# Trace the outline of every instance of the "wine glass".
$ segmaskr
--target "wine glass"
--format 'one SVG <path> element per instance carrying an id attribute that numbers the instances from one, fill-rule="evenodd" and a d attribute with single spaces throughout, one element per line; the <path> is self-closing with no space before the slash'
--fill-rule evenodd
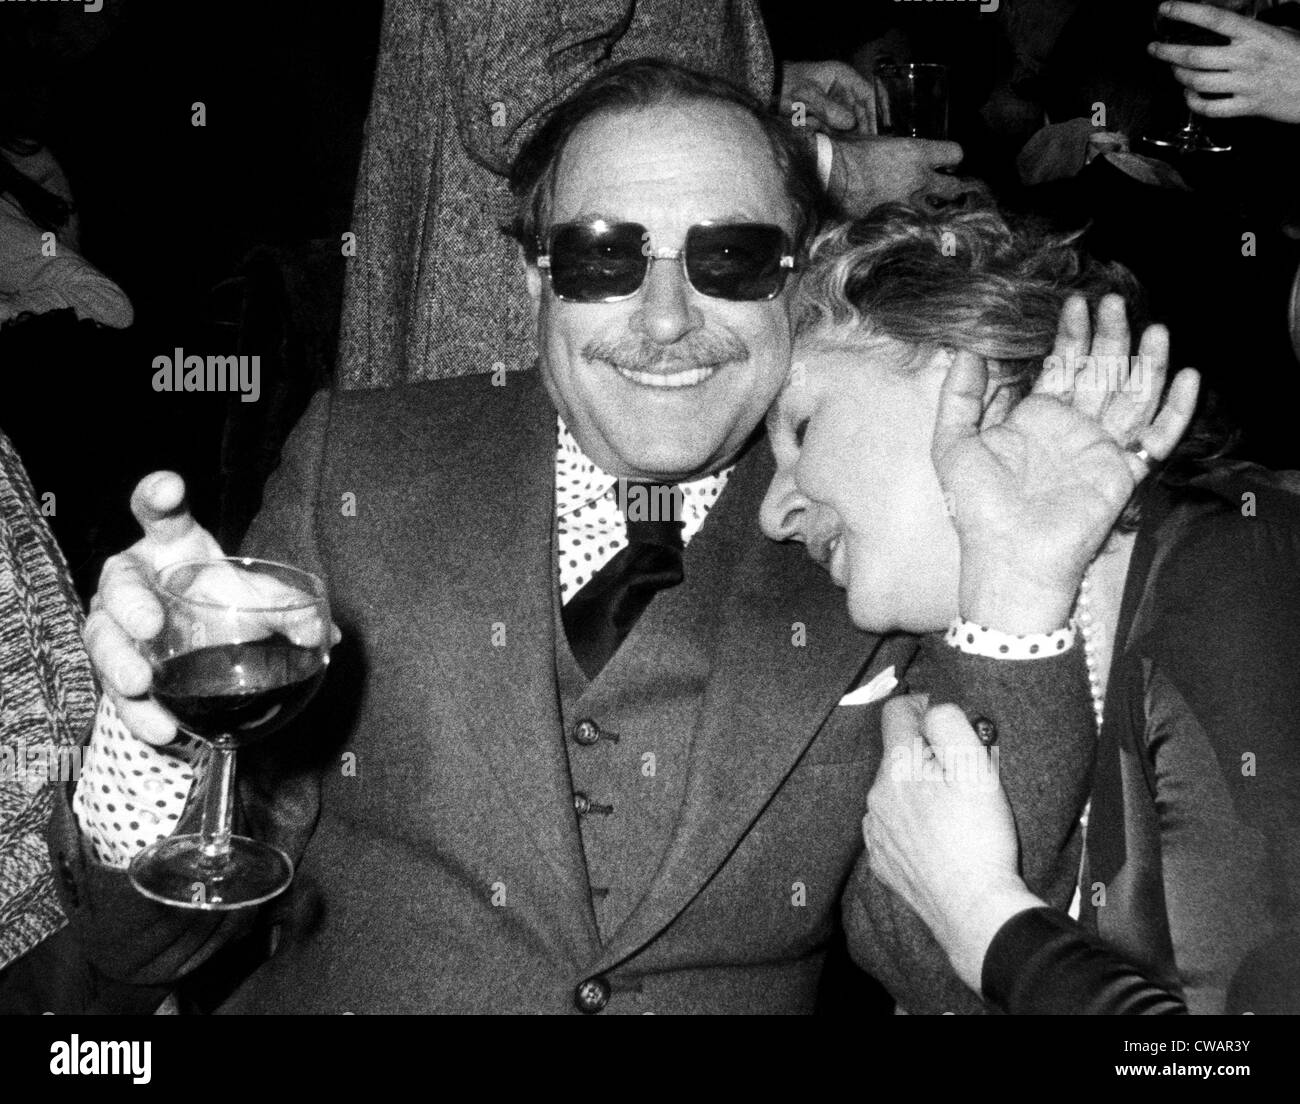
<path id="1" fill-rule="evenodd" d="M 903 63 L 881 60 L 873 69 L 877 111 L 877 133 L 890 136 L 944 140 L 948 137 L 949 96 L 948 91 L 948 66 L 934 63 Z"/>
<path id="2" fill-rule="evenodd" d="M 1161 148 L 1170 149 L 1182 154 L 1197 152 L 1213 153 L 1230 152 L 1232 147 L 1210 137 L 1203 129 L 1200 116 L 1189 108 L 1187 125 L 1166 136 L 1145 139 L 1149 144 Z M 1225 46 L 1232 40 L 1216 32 L 1162 15 L 1157 9 L 1155 32 L 1159 41 L 1170 44 L 1196 46 Z M 1258 0 L 1189 0 L 1203 5 L 1221 8 L 1251 18 L 1257 14 Z"/>
<path id="3" fill-rule="evenodd" d="M 293 865 L 286 853 L 272 846 L 232 832 L 236 749 L 265 736 L 297 717 L 318 690 L 328 664 L 332 628 L 324 583 L 316 576 L 288 565 L 255 559 L 234 557 L 180 562 L 159 571 L 153 586 L 164 613 L 163 629 L 146 647 L 153 671 L 152 698 L 175 716 L 179 728 L 208 745 L 201 832 L 165 837 L 139 853 L 128 868 L 136 890 L 154 900 L 178 907 L 212 911 L 230 910 L 259 904 L 280 894 L 292 881 Z"/>

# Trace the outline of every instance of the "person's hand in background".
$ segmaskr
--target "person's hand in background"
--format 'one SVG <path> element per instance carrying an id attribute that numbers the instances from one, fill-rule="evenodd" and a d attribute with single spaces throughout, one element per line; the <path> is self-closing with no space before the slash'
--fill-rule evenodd
<path id="1" fill-rule="evenodd" d="M 1187 46 L 1153 42 L 1148 49 L 1153 56 L 1172 65 L 1175 78 L 1187 89 L 1185 100 L 1192 111 L 1210 118 L 1254 116 L 1300 125 L 1300 35 L 1218 8 L 1183 2 L 1169 2 L 1160 8 L 1163 15 L 1219 33 L 1231 40 L 1226 46 Z M 1205 94 L 1229 97 L 1209 100 Z"/>
<path id="2" fill-rule="evenodd" d="M 847 216 L 859 216 L 882 204 L 890 202 L 911 202 L 922 206 L 929 197 L 951 201 L 974 187 L 971 181 L 938 171 L 959 165 L 963 157 L 962 147 L 954 142 L 921 139 L 870 136 L 835 140 L 828 192 Z"/>
<path id="3" fill-rule="evenodd" d="M 780 109 L 788 118 L 794 115 L 797 104 L 804 104 L 804 126 L 833 136 L 847 134 L 865 136 L 874 133 L 875 119 L 874 91 L 871 82 L 846 63 L 835 61 L 788 62 L 783 65 L 780 95 Z"/>

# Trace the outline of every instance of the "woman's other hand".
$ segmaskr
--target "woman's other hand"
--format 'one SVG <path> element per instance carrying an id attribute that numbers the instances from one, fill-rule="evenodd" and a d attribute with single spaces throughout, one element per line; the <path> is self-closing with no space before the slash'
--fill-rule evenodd
<path id="1" fill-rule="evenodd" d="M 872 872 L 919 914 L 948 955 L 963 982 L 979 993 L 984 955 L 999 927 L 1018 912 L 1044 904 L 1024 886 L 1018 874 L 1018 847 L 1011 810 L 998 779 L 997 748 L 984 748 L 960 709 L 950 704 L 927 709 L 923 696 L 897 697 L 886 704 L 883 717 L 884 759 L 869 798 L 863 829 Z"/>

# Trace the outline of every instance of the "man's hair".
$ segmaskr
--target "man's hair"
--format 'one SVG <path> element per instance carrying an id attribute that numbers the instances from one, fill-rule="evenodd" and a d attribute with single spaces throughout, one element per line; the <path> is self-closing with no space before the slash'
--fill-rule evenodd
<path id="1" fill-rule="evenodd" d="M 540 252 L 540 238 L 548 228 L 558 165 L 570 138 L 583 123 L 600 116 L 632 112 L 663 105 L 695 102 L 718 103 L 735 107 L 752 118 L 766 135 L 795 218 L 795 250 L 801 256 L 819 220 L 821 193 L 808 141 L 796 135 L 790 123 L 775 115 L 748 92 L 724 80 L 660 59 L 636 59 L 605 67 L 552 110 L 544 122 L 524 146 L 512 166 L 510 184 L 517 201 L 513 222 L 505 230 L 520 243 L 530 264 Z"/>

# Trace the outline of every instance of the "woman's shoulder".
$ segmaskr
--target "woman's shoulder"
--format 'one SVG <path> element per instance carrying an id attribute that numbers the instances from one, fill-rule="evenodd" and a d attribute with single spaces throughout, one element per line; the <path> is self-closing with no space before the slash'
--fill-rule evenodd
<path id="1" fill-rule="evenodd" d="M 1300 471 L 1274 471 L 1254 464 L 1237 463 L 1216 468 L 1165 491 L 1167 506 L 1154 521 L 1149 536 L 1163 552 L 1176 547 L 1178 562 L 1195 563 L 1210 559 L 1225 568 L 1242 556 L 1248 560 L 1279 560 L 1283 566 L 1300 555 Z"/>
<path id="2" fill-rule="evenodd" d="M 1243 628 L 1267 617 L 1280 622 L 1300 615 L 1300 472 L 1272 471 L 1250 463 L 1222 466 L 1174 487 L 1163 488 L 1164 507 L 1144 525 L 1152 550 L 1151 584 L 1160 609 L 1178 608 L 1195 615 L 1197 621 Z"/>

